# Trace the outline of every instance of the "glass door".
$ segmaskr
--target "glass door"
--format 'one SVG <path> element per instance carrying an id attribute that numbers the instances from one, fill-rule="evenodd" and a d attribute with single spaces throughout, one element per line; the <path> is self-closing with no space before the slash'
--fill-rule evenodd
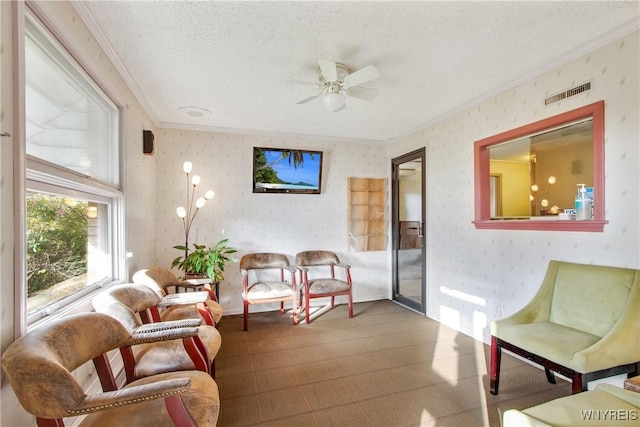
<path id="1" fill-rule="evenodd" d="M 425 176 L 424 172 L 425 152 L 424 148 L 392 160 L 392 220 L 393 284 L 393 300 L 421 313 L 426 313 L 426 281 L 425 277 L 426 257 L 424 228 L 425 206 Z"/>

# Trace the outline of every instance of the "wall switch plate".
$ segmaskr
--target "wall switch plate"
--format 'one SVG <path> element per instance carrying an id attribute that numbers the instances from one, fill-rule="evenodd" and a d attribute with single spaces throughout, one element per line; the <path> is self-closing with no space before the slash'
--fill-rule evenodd
<path id="1" fill-rule="evenodd" d="M 498 302 L 493 302 L 493 317 L 494 319 L 498 319 L 502 317 L 502 304 Z"/>

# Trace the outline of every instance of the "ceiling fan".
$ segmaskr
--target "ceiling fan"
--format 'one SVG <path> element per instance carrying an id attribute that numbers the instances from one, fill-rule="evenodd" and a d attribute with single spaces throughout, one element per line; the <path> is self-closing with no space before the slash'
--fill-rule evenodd
<path id="1" fill-rule="evenodd" d="M 361 69 L 349 74 L 347 67 L 343 64 L 328 60 L 322 59 L 318 61 L 322 75 L 319 83 L 310 82 L 292 79 L 287 82 L 291 84 L 297 84 L 316 87 L 319 91 L 315 94 L 296 103 L 299 104 L 305 104 L 321 96 L 323 103 L 327 109 L 333 112 L 339 111 L 345 108 L 345 97 L 351 97 L 371 101 L 375 99 L 378 93 L 378 89 L 360 86 L 379 77 L 379 73 L 373 65 L 369 65 Z"/>

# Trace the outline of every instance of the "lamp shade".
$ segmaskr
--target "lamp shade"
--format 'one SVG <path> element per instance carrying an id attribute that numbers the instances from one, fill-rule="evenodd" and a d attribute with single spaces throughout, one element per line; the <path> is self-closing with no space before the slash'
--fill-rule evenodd
<path id="1" fill-rule="evenodd" d="M 183 207 L 179 207 L 176 209 L 177 215 L 181 218 L 185 218 L 187 213 L 185 208 Z"/>
<path id="2" fill-rule="evenodd" d="M 198 175 L 194 175 L 192 178 L 192 185 L 195 186 L 199 185 L 200 181 L 200 176 Z"/>
<path id="3" fill-rule="evenodd" d="M 206 201 L 204 198 L 201 197 L 196 200 L 196 208 L 200 209 L 201 208 L 205 205 Z"/>
<path id="4" fill-rule="evenodd" d="M 345 102 L 344 98 L 341 94 L 337 93 L 328 93 L 323 98 L 323 103 L 327 109 L 333 112 L 337 112 L 345 106 Z"/>
<path id="5" fill-rule="evenodd" d="M 189 173 L 191 172 L 192 168 L 192 163 L 188 161 L 186 161 L 185 163 L 184 161 L 183 168 L 184 172 L 188 174 Z"/>

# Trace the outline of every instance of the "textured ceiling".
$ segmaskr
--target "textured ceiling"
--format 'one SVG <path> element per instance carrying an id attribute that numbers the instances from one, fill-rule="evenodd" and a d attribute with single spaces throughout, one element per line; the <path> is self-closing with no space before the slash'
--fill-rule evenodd
<path id="1" fill-rule="evenodd" d="M 412 132 L 455 111 L 506 90 L 638 28 L 639 2 L 419 2 L 340 2 L 86 1 L 73 4 L 112 57 L 157 126 L 164 127 L 281 135 L 302 135 L 384 142 Z M 295 103 L 315 93 L 313 87 L 286 84 L 289 78 L 318 82 L 318 58 L 342 62 L 354 71 L 372 63 L 379 70 L 380 78 L 365 85 L 380 90 L 373 102 L 348 97 L 345 110 L 334 113 L 325 109 L 320 98 L 302 106 Z M 183 106 L 196 106 L 212 112 L 210 116 L 192 117 L 177 111 Z"/>

